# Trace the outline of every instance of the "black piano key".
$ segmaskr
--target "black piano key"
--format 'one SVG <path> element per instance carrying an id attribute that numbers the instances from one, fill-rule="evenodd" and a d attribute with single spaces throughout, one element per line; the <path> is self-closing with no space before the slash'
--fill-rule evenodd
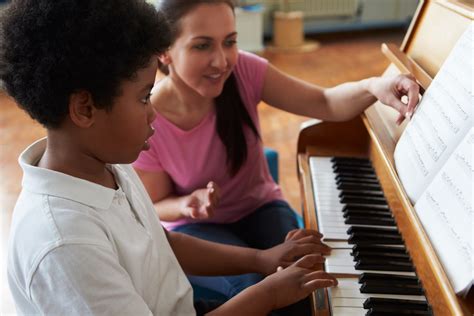
<path id="1" fill-rule="evenodd" d="M 361 228 L 364 229 L 369 227 L 353 226 L 348 229 L 347 234 L 349 235 L 348 242 L 350 244 L 374 244 L 397 245 L 403 245 L 403 241 L 401 237 L 396 230 L 394 232 L 386 231 L 387 232 L 373 230 L 374 226 L 369 228 L 373 229 L 371 230 L 353 230 Z M 377 227 L 380 228 L 386 228 L 384 227 Z"/>
<path id="2" fill-rule="evenodd" d="M 336 184 L 346 183 L 348 182 L 363 183 L 380 185 L 380 183 L 376 177 L 370 176 L 361 175 L 343 174 L 339 174 L 334 177 Z"/>
<path id="3" fill-rule="evenodd" d="M 343 217 L 345 217 L 344 223 L 350 225 L 365 225 L 386 226 L 395 226 L 395 220 L 392 218 L 381 217 L 371 216 L 362 216 L 348 215 Z"/>
<path id="4" fill-rule="evenodd" d="M 369 263 L 384 263 L 382 262 L 391 263 L 398 263 L 396 264 L 411 266 L 412 264 L 411 259 L 408 257 L 403 257 L 391 256 L 390 254 L 384 255 L 383 254 L 377 255 L 367 255 L 358 253 L 357 257 L 357 261 L 363 261 Z"/>
<path id="5" fill-rule="evenodd" d="M 384 198 L 384 195 L 382 191 L 361 190 L 357 190 L 351 189 L 353 190 L 349 190 L 345 189 L 347 190 L 341 190 L 339 197 L 342 197 L 342 195 L 364 196 L 377 197 Z"/>
<path id="6" fill-rule="evenodd" d="M 382 294 L 405 295 L 423 295 L 424 293 L 422 287 L 418 286 L 411 286 L 401 285 L 389 284 L 385 285 L 379 284 L 370 285 L 372 284 L 363 283 L 360 288 L 360 292 L 366 294 Z"/>
<path id="7" fill-rule="evenodd" d="M 379 181 L 375 173 L 370 173 L 358 172 L 360 173 L 352 172 L 347 171 L 349 170 L 344 170 L 338 169 L 340 170 L 333 170 L 335 175 L 335 179 L 337 180 L 344 181 L 367 181 L 379 183 Z"/>
<path id="8" fill-rule="evenodd" d="M 340 163 L 345 164 L 343 163 L 356 164 L 367 165 L 371 166 L 372 165 L 369 159 L 365 158 L 351 157 L 332 157 L 330 161 L 334 163 Z"/>
<path id="9" fill-rule="evenodd" d="M 414 310 L 409 309 L 407 310 L 396 310 L 394 311 L 389 309 L 383 308 L 370 308 L 366 314 L 366 316 L 401 316 L 405 315 L 422 316 L 432 316 L 432 312 L 430 311 Z"/>
<path id="10" fill-rule="evenodd" d="M 351 248 L 353 252 L 364 251 L 376 251 L 385 252 L 396 253 L 407 254 L 405 247 L 395 246 L 374 245 L 355 245 Z"/>
<path id="11" fill-rule="evenodd" d="M 336 162 L 338 163 L 333 163 L 332 166 L 333 169 L 337 167 L 342 168 L 366 168 L 370 170 L 373 170 L 373 168 L 371 164 L 357 163 L 345 163 Z"/>
<path id="12" fill-rule="evenodd" d="M 375 175 L 375 170 L 371 167 L 351 166 L 341 166 L 333 165 L 333 171 L 338 174 L 360 174 L 371 175 Z"/>
<path id="13" fill-rule="evenodd" d="M 369 190 L 373 190 L 378 191 L 382 190 L 380 185 L 377 183 L 368 183 L 350 182 L 341 182 L 337 183 L 337 189 L 341 190 L 350 189 L 354 189 L 359 190 L 357 189 Z"/>
<path id="14" fill-rule="evenodd" d="M 342 164 L 357 165 L 368 166 L 372 166 L 372 164 L 370 160 L 366 158 L 362 158 L 344 157 L 332 157 L 330 161 L 334 164 Z"/>
<path id="15" fill-rule="evenodd" d="M 347 210 L 343 210 L 343 217 L 350 216 L 371 217 L 371 216 L 383 218 L 393 218 L 393 217 L 390 211 L 376 210 L 357 210 L 345 209 Z"/>
<path id="16" fill-rule="evenodd" d="M 403 284 L 413 286 L 420 286 L 421 284 L 419 280 L 416 276 L 402 275 L 389 274 L 383 273 L 364 272 L 359 276 L 358 283 L 362 284 L 369 282 L 373 284 Z"/>
<path id="17" fill-rule="evenodd" d="M 382 252 L 368 251 L 358 251 L 356 252 L 351 252 L 351 255 L 356 259 L 363 257 L 375 257 L 394 258 L 398 258 L 408 260 L 410 260 L 409 254 L 403 253 Z"/>
<path id="18" fill-rule="evenodd" d="M 349 203 L 345 205 L 344 206 L 342 210 L 343 212 L 350 211 L 358 211 L 365 212 L 363 211 L 380 212 L 387 212 L 391 214 L 390 209 L 388 205 L 361 205 Z"/>
<path id="19" fill-rule="evenodd" d="M 421 301 L 401 299 L 396 299 L 380 298 L 370 297 L 364 301 L 363 305 L 364 309 L 376 308 L 380 308 L 384 307 L 389 308 L 394 311 L 399 310 L 413 310 L 430 311 L 430 307 L 426 301 Z"/>
<path id="20" fill-rule="evenodd" d="M 359 270 L 389 271 L 404 272 L 414 272 L 414 268 L 410 259 L 403 258 L 385 257 L 384 256 L 374 257 L 364 256 L 366 257 L 362 257 L 354 258 L 355 266 L 359 267 Z M 364 269 L 365 266 L 376 266 L 381 268 L 373 269 Z M 390 268 L 387 267 L 394 267 Z"/>
<path id="21" fill-rule="evenodd" d="M 392 228 L 380 227 L 367 227 L 357 226 L 353 226 L 349 228 L 348 227 L 347 234 L 358 233 L 367 233 L 380 234 L 397 236 L 399 237 L 400 235 L 397 229 Z"/>
<path id="22" fill-rule="evenodd" d="M 384 271 L 407 272 L 413 272 L 414 270 L 413 265 L 412 267 L 411 263 L 405 264 L 391 261 L 391 262 L 387 261 L 377 262 L 365 262 L 368 260 L 360 260 L 356 262 L 355 266 L 355 270 L 363 270 Z"/>
<path id="23" fill-rule="evenodd" d="M 362 234 L 358 233 L 360 234 L 350 234 L 348 239 L 348 243 L 352 245 L 355 244 L 376 244 L 397 245 L 401 245 L 403 244 L 403 240 L 399 237 L 391 235 L 366 234 Z"/>
<path id="24" fill-rule="evenodd" d="M 342 204 L 343 203 L 349 203 L 358 204 L 373 205 L 371 204 L 380 205 L 387 205 L 385 198 L 374 197 L 366 196 L 368 197 L 362 196 L 360 196 L 346 195 L 344 193 L 340 200 Z"/>

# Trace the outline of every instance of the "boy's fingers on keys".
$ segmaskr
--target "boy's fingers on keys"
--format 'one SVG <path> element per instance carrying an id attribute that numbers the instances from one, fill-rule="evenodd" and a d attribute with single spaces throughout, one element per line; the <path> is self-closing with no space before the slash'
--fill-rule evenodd
<path id="1" fill-rule="evenodd" d="M 325 259 L 321 256 L 316 254 L 309 254 L 311 255 L 306 255 L 298 260 L 298 261 L 294 263 L 295 266 L 308 269 L 313 269 L 316 264 L 318 264 L 323 263 Z"/>

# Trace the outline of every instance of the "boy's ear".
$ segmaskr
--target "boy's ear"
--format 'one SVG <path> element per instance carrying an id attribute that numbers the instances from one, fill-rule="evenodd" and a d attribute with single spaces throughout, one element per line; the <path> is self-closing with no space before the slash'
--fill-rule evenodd
<path id="1" fill-rule="evenodd" d="M 165 65 L 167 65 L 171 64 L 171 56 L 170 58 L 169 54 L 167 50 L 166 52 L 159 54 L 158 57 L 161 63 Z"/>
<path id="2" fill-rule="evenodd" d="M 70 95 L 69 102 L 69 115 L 74 124 L 82 128 L 87 128 L 91 126 L 94 122 L 94 114 L 96 110 L 92 96 L 88 91 L 83 90 L 75 92 Z"/>

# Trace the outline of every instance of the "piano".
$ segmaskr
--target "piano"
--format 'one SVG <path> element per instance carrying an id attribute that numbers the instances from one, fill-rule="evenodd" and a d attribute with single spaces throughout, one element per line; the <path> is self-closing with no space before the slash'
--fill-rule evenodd
<path id="1" fill-rule="evenodd" d="M 395 124 L 397 113 L 376 102 L 359 117 L 347 122 L 338 123 L 313 120 L 302 125 L 297 144 L 297 170 L 302 200 L 303 216 L 306 227 L 318 230 L 324 234 L 325 242 L 333 247 L 333 251 L 321 268 L 336 275 L 341 283 L 335 288 L 316 290 L 312 296 L 312 307 L 314 316 L 365 315 L 474 315 L 474 290 L 463 297 L 456 295 L 433 247 L 397 175 L 394 163 L 394 149 L 406 123 L 399 126 Z M 404 40 L 400 48 L 390 44 L 383 44 L 382 50 L 392 63 L 383 74 L 412 73 L 420 84 L 422 92 L 428 87 L 458 39 L 474 19 L 474 0 L 421 0 Z"/>

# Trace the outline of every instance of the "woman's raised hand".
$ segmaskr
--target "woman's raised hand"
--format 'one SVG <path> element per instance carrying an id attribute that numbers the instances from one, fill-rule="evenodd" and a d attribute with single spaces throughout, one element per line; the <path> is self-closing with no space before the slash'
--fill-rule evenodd
<path id="1" fill-rule="evenodd" d="M 419 92 L 420 88 L 412 75 L 399 75 L 392 77 L 380 77 L 373 80 L 369 89 L 373 95 L 383 103 L 397 110 L 399 113 L 397 120 L 397 124 L 401 124 L 406 117 L 411 118 L 415 109 L 415 108 L 419 101 Z M 408 98 L 406 105 L 402 100 L 403 96 Z"/>
<path id="2" fill-rule="evenodd" d="M 185 216 L 190 218 L 197 219 L 206 219 L 212 217 L 213 213 L 219 202 L 220 196 L 220 190 L 218 186 L 214 181 L 210 181 L 204 189 L 200 189 L 196 190 L 191 194 L 184 200 L 185 206 L 184 204 L 183 212 Z"/>

